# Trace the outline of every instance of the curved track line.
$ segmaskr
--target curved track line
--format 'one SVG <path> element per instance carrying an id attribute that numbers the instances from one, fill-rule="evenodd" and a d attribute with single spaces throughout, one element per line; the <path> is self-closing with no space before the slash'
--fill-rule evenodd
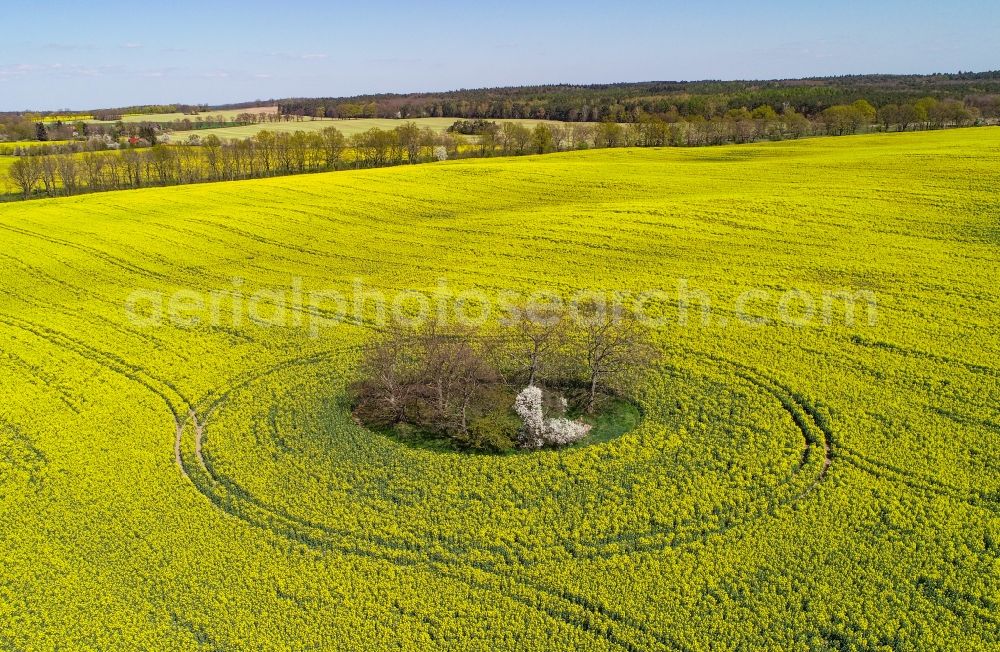
<path id="1" fill-rule="evenodd" d="M 481 590 L 496 591 L 530 608 L 544 612 L 560 621 L 600 636 L 626 650 L 665 649 L 685 649 L 682 645 L 664 635 L 651 632 L 646 626 L 581 596 L 556 592 L 498 571 L 491 565 L 468 561 L 453 553 L 429 553 L 394 541 L 369 535 L 361 542 L 356 533 L 348 530 L 338 530 L 302 519 L 262 502 L 225 477 L 218 475 L 204 451 L 204 437 L 207 421 L 192 410 L 189 417 L 194 437 L 195 468 L 182 460 L 186 475 L 203 495 L 218 508 L 235 517 L 309 547 L 327 549 L 379 558 L 395 564 L 405 560 L 405 565 L 426 565 L 448 570 L 439 574 L 452 579 L 459 579 Z M 248 374 L 235 386 L 227 389 L 206 404 L 209 413 L 214 412 L 238 386 L 242 387 L 279 370 L 328 358 L 338 351 L 292 359 L 273 366 L 263 373 Z M 592 622 L 605 620 L 599 631 L 592 630 Z M 636 647 L 630 640 L 647 640 L 647 645 Z M 614 632 L 623 629 L 632 636 L 623 636 Z M 511 593 L 512 588 L 525 594 L 518 597 Z M 559 609 L 546 604 L 545 599 L 558 604 Z M 469 572 L 480 577 L 470 577 Z"/>
<path id="2" fill-rule="evenodd" d="M 196 486 L 218 507 L 237 517 L 269 530 L 276 531 L 297 541 L 357 552 L 358 541 L 348 542 L 339 539 L 356 539 L 356 533 L 343 530 L 338 531 L 319 524 L 309 522 L 263 503 L 230 480 L 218 474 L 204 452 L 204 434 L 207 424 L 193 409 L 189 416 L 193 425 L 195 460 L 211 487 L 195 482 Z M 790 413 L 797 426 L 802 430 L 806 443 L 802 459 L 807 460 L 812 446 L 822 443 L 824 455 L 817 477 L 802 491 L 786 499 L 778 500 L 757 516 L 773 513 L 778 506 L 799 500 L 812 491 L 826 475 L 832 461 L 829 435 L 820 425 L 820 419 L 811 412 L 807 403 L 788 394 L 779 395 L 767 379 L 759 375 L 754 376 L 749 368 L 743 368 L 741 377 L 774 395 Z M 259 372 L 246 374 L 234 385 L 215 395 L 208 395 L 207 413 L 211 415 L 237 389 L 250 385 L 255 381 L 292 366 L 329 360 L 335 352 L 290 359 Z M 592 612 L 647 633 L 647 629 L 601 606 L 572 595 L 568 599 L 575 604 L 585 606 Z M 434 563 L 443 563 L 449 568 L 464 565 L 495 577 L 500 577 L 494 565 L 482 563 L 472 564 L 437 554 Z M 659 541 L 630 546 L 624 551 L 620 540 L 604 542 L 607 548 L 614 548 L 609 557 L 637 551 L 663 549 L 664 545 Z M 419 554 L 418 550 L 389 541 L 368 536 L 368 543 L 374 543 L 383 557 L 386 550 Z M 702 540 L 708 535 L 728 531 L 744 523 L 727 524 L 714 532 L 699 532 L 684 542 L 671 541 L 672 548 Z M 521 585 L 546 595 L 548 599 L 563 598 L 562 594 L 547 588 L 520 581 Z M 805 420 L 811 417 L 821 435 L 817 437 L 809 430 Z M 262 522 L 247 512 L 255 510 L 265 513 Z M 577 557 L 601 557 L 608 549 Z M 670 647 L 682 647 L 662 637 L 659 642 Z M 243 508 L 232 504 L 233 499 L 244 502 Z M 185 469 L 186 476 L 193 478 L 196 474 Z"/>
<path id="3" fill-rule="evenodd" d="M 32 333 L 57 346 L 71 350 L 84 357 L 143 386 L 163 400 L 174 417 L 176 428 L 175 455 L 183 474 L 197 486 L 194 475 L 184 462 L 183 447 L 179 445 L 187 423 L 193 421 L 194 407 L 169 382 L 157 380 L 140 367 L 127 363 L 117 356 L 96 349 L 80 341 L 42 326 L 14 318 L 7 318 L 0 321 Z M 564 592 L 558 593 L 540 586 L 516 581 L 489 568 L 473 568 L 477 571 L 497 580 L 503 580 L 505 585 L 514 582 L 525 590 L 537 592 L 562 605 L 556 616 L 551 607 L 545 606 L 541 610 L 570 624 L 590 632 L 592 619 L 605 620 L 605 638 L 626 650 L 641 649 L 680 648 L 684 647 L 666 637 L 652 633 L 644 625 L 631 622 L 623 616 L 579 596 L 571 596 L 567 599 Z M 237 512 L 225 509 L 222 502 L 199 486 L 200 490 L 217 506 L 235 516 L 274 531 L 274 513 L 269 514 L 264 524 L 256 523 Z M 283 534 L 293 540 L 316 544 L 316 540 L 297 529 L 310 524 L 292 521 Z M 191 412 L 183 419 L 170 393 L 181 399 L 179 403 L 188 405 Z M 634 638 L 650 640 L 652 647 L 638 649 L 627 641 Z M 207 474 L 210 468 L 205 459 L 200 441 L 196 446 L 196 453 Z M 214 400 L 209 407 L 213 410 L 226 399 L 232 388 Z M 566 619 L 581 608 L 588 614 L 584 619 Z M 532 608 L 539 609 L 538 600 L 520 599 L 522 603 Z M 358 541 L 342 547 L 345 552 L 358 552 Z M 612 632 L 624 628 L 631 631 L 632 637 L 625 638 Z M 448 560 L 447 566 L 450 571 L 464 569 L 453 560 Z M 312 363 L 321 359 L 315 355 L 303 358 L 299 363 Z M 386 556 L 383 550 L 375 555 L 396 563 L 398 559 Z M 495 586 L 480 584 L 482 590 L 498 590 Z M 276 368 L 284 368 L 296 362 L 292 361 L 279 364 Z M 199 423 L 198 430 L 204 432 L 204 423 Z M 254 380 L 249 376 L 243 383 L 248 384 Z M 509 596 L 508 587 L 499 590 Z"/>
<path id="4" fill-rule="evenodd" d="M 186 475 L 203 495 L 220 510 L 242 521 L 312 549 L 364 556 L 406 567 L 422 566 L 445 579 L 460 581 L 476 589 L 494 592 L 559 621 L 603 638 L 618 647 L 633 652 L 658 649 L 684 649 L 682 646 L 631 621 L 624 616 L 587 600 L 581 596 L 567 597 L 483 565 L 466 561 L 446 552 L 429 553 L 401 543 L 370 535 L 360 538 L 354 532 L 335 529 L 308 521 L 267 505 L 216 473 L 210 460 L 204 455 L 203 440 L 206 424 L 192 412 L 191 424 L 195 439 L 194 446 L 195 466 L 185 463 Z M 646 641 L 640 645 L 634 644 L 635 640 Z"/>
<path id="5" fill-rule="evenodd" d="M 794 482 L 794 476 L 807 467 L 817 447 L 822 445 L 823 455 L 822 462 L 813 481 L 796 494 L 782 497 L 777 495 L 750 517 L 742 512 L 737 520 L 728 519 L 713 530 L 700 529 L 678 538 L 679 529 L 698 526 L 698 519 L 691 519 L 672 527 L 627 534 L 593 541 L 578 541 L 547 544 L 547 549 L 562 549 L 576 559 L 608 558 L 639 552 L 650 552 L 687 545 L 703 540 L 709 536 L 727 531 L 768 514 L 772 514 L 780 507 L 802 499 L 814 490 L 825 477 L 832 462 L 832 434 L 819 415 L 803 400 L 794 396 L 790 391 L 748 367 L 723 359 L 713 361 L 738 368 L 740 377 L 778 400 L 801 432 L 805 443 L 802 463 L 795 468 L 790 478 L 776 486 L 776 489 Z M 222 391 L 206 408 L 206 420 L 236 389 L 245 387 L 272 374 L 292 366 L 328 361 L 334 353 L 363 348 L 354 346 L 318 354 L 290 359 L 261 371 L 243 375 L 237 384 Z M 505 552 L 472 544 L 456 552 L 456 554 L 472 551 L 501 554 L 505 562 L 523 566 L 533 566 L 547 561 L 526 559 L 515 550 Z M 216 480 L 238 490 L 239 495 L 251 496 L 234 482 L 211 471 Z M 260 502 L 261 508 L 276 509 Z M 200 455 L 201 441 L 195 443 Z M 662 540 L 666 536 L 672 536 L 669 541 Z M 198 463 L 206 462 L 202 455 Z M 344 536 L 351 533 L 339 532 Z"/>
<path id="6" fill-rule="evenodd" d="M 425 566 L 443 577 L 462 582 L 478 589 L 497 593 L 561 622 L 602 638 L 628 652 L 637 652 L 648 649 L 684 649 L 665 638 L 649 633 L 645 627 L 635 628 L 623 620 L 615 620 L 615 614 L 601 607 L 591 606 L 586 600 L 570 601 L 553 594 L 543 594 L 549 599 L 560 604 L 559 608 L 547 604 L 537 595 L 541 590 L 488 570 L 471 568 L 496 582 L 501 581 L 501 586 L 468 576 L 469 571 L 451 561 L 415 559 L 386 554 L 384 550 L 364 551 L 358 544 L 337 546 L 291 527 L 284 532 L 273 527 L 274 523 L 260 523 L 224 506 L 214 495 L 199 483 L 197 475 L 185 464 L 182 445 L 183 434 L 189 422 L 198 423 L 197 429 L 203 433 L 205 424 L 195 421 L 196 414 L 190 402 L 168 382 L 157 379 L 138 366 L 127 363 L 116 355 L 101 351 L 81 341 L 43 326 L 14 317 L 0 316 L 0 323 L 28 332 L 59 348 L 71 351 L 91 362 L 141 386 L 163 401 L 173 417 L 175 425 L 175 459 L 183 476 L 221 510 L 244 521 L 283 536 L 293 541 L 318 549 L 336 549 L 347 554 L 361 554 L 399 565 L 410 566 L 418 565 Z M 199 434 L 196 455 L 204 462 Z M 177 404 L 188 406 L 188 413 L 183 418 Z M 646 645 L 638 646 L 631 642 L 636 639 L 646 641 Z M 593 628 L 595 621 L 604 621 L 596 632 Z M 177 403 L 169 396 L 170 392 L 181 400 Z M 631 636 L 623 636 L 619 630 L 626 630 Z M 514 595 L 510 589 L 515 589 L 520 592 Z M 221 403 L 224 396 L 214 402 Z"/>
<path id="7" fill-rule="evenodd" d="M 873 459 L 845 446 L 841 446 L 842 458 L 853 467 L 878 479 L 901 484 L 916 492 L 935 495 L 965 503 L 971 506 L 1000 514 L 1000 496 L 972 490 L 964 490 L 947 484 L 927 476 L 917 476 L 893 465 Z"/>

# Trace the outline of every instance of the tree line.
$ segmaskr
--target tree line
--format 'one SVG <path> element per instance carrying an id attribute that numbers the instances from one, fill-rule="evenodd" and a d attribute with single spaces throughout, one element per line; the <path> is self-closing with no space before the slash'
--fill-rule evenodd
<path id="1" fill-rule="evenodd" d="M 131 146 L 103 151 L 96 147 L 71 152 L 20 156 L 9 166 L 8 177 L 23 198 L 38 196 L 50 197 L 100 191 L 218 181 L 238 180 L 352 168 L 376 167 L 445 159 L 458 153 L 458 143 L 452 136 L 407 123 L 389 131 L 376 128 L 347 137 L 333 126 L 314 132 L 297 131 L 292 133 L 264 131 L 244 140 L 223 141 L 213 134 L 203 138 L 193 137 L 184 145 Z"/>
<path id="2" fill-rule="evenodd" d="M 813 120 L 789 108 L 777 113 L 768 105 L 735 109 L 708 120 L 698 116 L 685 120 L 640 112 L 633 122 L 567 123 L 541 122 L 531 127 L 519 122 L 499 122 L 480 119 L 458 121 L 444 134 L 408 121 L 392 129 L 375 128 L 346 137 L 333 125 L 320 131 L 287 133 L 264 130 L 245 140 L 223 141 L 214 135 L 192 136 L 182 145 L 157 144 L 157 132 L 148 125 L 137 125 L 124 144 L 108 135 L 51 146 L 22 147 L 7 176 L 22 198 L 191 183 L 247 179 L 350 168 L 369 168 L 470 157 L 512 156 L 596 148 L 635 147 L 688 147 L 802 138 L 811 135 L 846 135 L 870 130 L 897 131 L 965 126 L 977 123 L 977 114 L 959 101 L 924 98 L 913 103 L 887 105 L 877 109 L 864 100 L 828 108 Z"/>

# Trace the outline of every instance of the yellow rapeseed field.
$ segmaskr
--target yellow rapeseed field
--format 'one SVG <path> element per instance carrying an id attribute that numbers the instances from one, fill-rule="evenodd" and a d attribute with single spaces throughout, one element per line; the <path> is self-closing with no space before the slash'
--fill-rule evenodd
<path id="1" fill-rule="evenodd" d="M 984 128 L 691 149 L 613 149 L 508 159 L 490 159 L 98 194 L 0 205 L 0 650 L 334 650 L 839 650 L 998 649 L 1000 634 L 1000 128 Z M 438 297 L 474 291 L 490 298 L 504 292 L 645 296 L 664 360 L 634 396 L 645 416 L 637 429 L 606 443 L 504 457 L 414 448 L 359 427 L 350 417 L 344 389 L 378 318 L 378 300 L 407 290 Z M 843 294 L 866 299 L 851 310 Z"/>

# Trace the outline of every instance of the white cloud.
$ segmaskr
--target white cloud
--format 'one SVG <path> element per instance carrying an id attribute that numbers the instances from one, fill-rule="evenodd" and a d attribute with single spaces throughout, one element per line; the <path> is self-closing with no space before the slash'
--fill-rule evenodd
<path id="1" fill-rule="evenodd" d="M 9 79 L 23 77 L 31 74 L 40 73 L 53 70 L 57 70 L 61 68 L 61 64 L 42 65 L 36 64 L 25 64 L 16 64 L 0 66 L 0 79 Z"/>
<path id="2" fill-rule="evenodd" d="M 297 52 L 271 51 L 266 53 L 258 52 L 252 53 L 260 55 L 283 59 L 298 60 L 321 60 L 328 59 L 330 54 L 321 52 Z"/>

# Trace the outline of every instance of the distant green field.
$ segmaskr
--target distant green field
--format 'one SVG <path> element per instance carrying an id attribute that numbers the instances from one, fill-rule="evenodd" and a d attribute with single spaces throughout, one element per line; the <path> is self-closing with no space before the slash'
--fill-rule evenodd
<path id="1" fill-rule="evenodd" d="M 390 129 L 411 121 L 422 127 L 429 127 L 442 133 L 455 122 L 458 118 L 423 118 L 407 120 L 380 118 L 362 119 L 306 119 L 302 121 L 271 123 L 233 127 L 172 132 L 170 135 L 173 142 L 182 142 L 192 135 L 206 136 L 212 134 L 224 140 L 236 140 L 248 138 L 263 130 L 282 132 L 309 131 L 321 130 L 330 126 L 334 126 L 347 136 L 373 128 Z M 556 124 L 565 124 L 554 121 L 540 120 L 508 120 L 499 122 L 517 122 L 532 128 L 539 123 Z"/>
<path id="2" fill-rule="evenodd" d="M 225 119 L 230 120 L 243 113 L 275 113 L 278 107 L 257 107 L 251 108 L 224 110 L 209 110 L 194 115 L 177 112 L 173 113 L 143 114 L 124 115 L 121 121 L 127 123 L 155 122 L 160 123 L 172 122 L 187 119 L 194 121 L 198 118 L 206 119 L 221 116 Z M 91 123 L 113 123 L 113 121 L 87 120 Z"/>

